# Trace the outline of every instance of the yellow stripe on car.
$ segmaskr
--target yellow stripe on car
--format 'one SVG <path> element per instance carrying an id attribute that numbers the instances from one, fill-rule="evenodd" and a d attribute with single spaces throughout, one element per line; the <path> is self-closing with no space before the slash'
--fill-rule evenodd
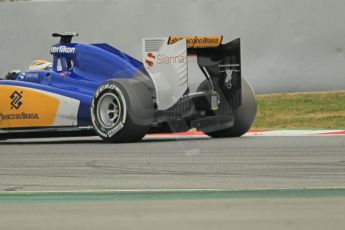
<path id="1" fill-rule="evenodd" d="M 0 128 L 8 128 L 31 127 L 42 127 L 49 126 L 53 124 L 56 118 L 58 109 L 60 104 L 59 100 L 47 94 L 42 91 L 29 89 L 27 88 L 15 86 L 0 85 L 0 97 L 2 101 L 0 105 Z"/>

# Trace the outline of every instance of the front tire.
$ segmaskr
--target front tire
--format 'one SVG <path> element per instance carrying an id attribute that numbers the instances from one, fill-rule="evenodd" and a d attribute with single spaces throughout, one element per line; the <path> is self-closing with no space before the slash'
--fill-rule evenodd
<path id="1" fill-rule="evenodd" d="M 146 124 L 138 124 L 134 122 L 133 112 L 131 114 L 131 98 L 138 96 L 136 95 L 130 95 L 131 89 L 130 91 L 131 84 L 128 82 L 114 80 L 110 80 L 101 85 L 96 91 L 91 106 L 91 115 L 92 123 L 98 135 L 104 140 L 108 142 L 122 143 L 129 142 L 136 142 L 141 140 L 149 130 L 150 125 Z M 140 95 L 144 97 L 148 95 Z"/>

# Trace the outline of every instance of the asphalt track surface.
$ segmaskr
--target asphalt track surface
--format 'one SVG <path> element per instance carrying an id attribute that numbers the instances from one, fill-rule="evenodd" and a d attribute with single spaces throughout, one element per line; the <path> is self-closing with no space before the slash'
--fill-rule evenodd
<path id="1" fill-rule="evenodd" d="M 243 229 L 340 229 L 345 223 L 345 136 L 279 136 L 271 137 L 249 136 L 233 139 L 214 139 L 198 137 L 187 137 L 179 140 L 162 138 L 148 138 L 139 143 L 131 144 L 105 144 L 96 137 L 20 140 L 8 140 L 0 142 L 0 210 L 0 224 L 7 229 L 108 229 L 113 226 L 122 229 L 226 229 L 232 227 Z"/>

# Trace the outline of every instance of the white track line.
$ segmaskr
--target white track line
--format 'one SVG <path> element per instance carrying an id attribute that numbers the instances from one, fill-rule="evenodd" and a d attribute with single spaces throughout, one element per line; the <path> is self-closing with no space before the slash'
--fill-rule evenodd
<path id="1" fill-rule="evenodd" d="M 343 136 L 345 135 L 344 130 L 273 130 L 271 131 L 255 132 L 251 132 L 244 135 L 247 136 L 272 136 L 270 137 L 279 136 Z"/>
<path id="2" fill-rule="evenodd" d="M 248 136 L 269 137 L 276 137 L 307 136 L 345 136 L 345 131 L 343 130 L 325 130 L 322 129 L 318 130 L 275 130 L 255 131 L 251 131 L 245 134 L 244 136 Z M 195 132 L 190 132 L 193 134 L 189 135 L 187 133 L 181 134 L 178 133 L 174 134 L 165 134 L 147 135 L 146 138 L 149 139 L 176 139 L 176 138 L 180 139 L 201 138 L 208 138 L 208 136 L 203 134 L 199 134 L 195 135 Z"/>
<path id="3" fill-rule="evenodd" d="M 311 190 L 334 189 L 345 189 L 345 187 L 301 187 L 293 188 L 286 187 L 282 188 L 254 188 L 232 189 L 210 189 L 206 188 L 194 189 L 142 189 L 125 189 L 103 190 L 72 190 L 38 191 L 0 191 L 0 195 L 9 194 L 24 194 L 28 193 L 32 194 L 53 193 L 62 193 L 60 194 L 67 193 L 134 193 L 157 192 L 211 192 L 235 192 L 240 191 L 238 192 L 245 191 L 258 191 L 283 190 L 281 191 L 288 190 Z"/>

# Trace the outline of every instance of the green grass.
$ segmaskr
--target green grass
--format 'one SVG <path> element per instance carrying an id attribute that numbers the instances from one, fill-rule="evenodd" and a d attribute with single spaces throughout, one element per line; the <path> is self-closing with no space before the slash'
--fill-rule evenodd
<path id="1" fill-rule="evenodd" d="M 324 93 L 290 93 L 266 95 L 257 95 L 258 107 L 257 117 L 252 129 L 274 129 L 278 128 L 283 129 L 316 129 L 320 128 L 325 129 L 345 129 L 345 92 L 326 92 Z"/>

